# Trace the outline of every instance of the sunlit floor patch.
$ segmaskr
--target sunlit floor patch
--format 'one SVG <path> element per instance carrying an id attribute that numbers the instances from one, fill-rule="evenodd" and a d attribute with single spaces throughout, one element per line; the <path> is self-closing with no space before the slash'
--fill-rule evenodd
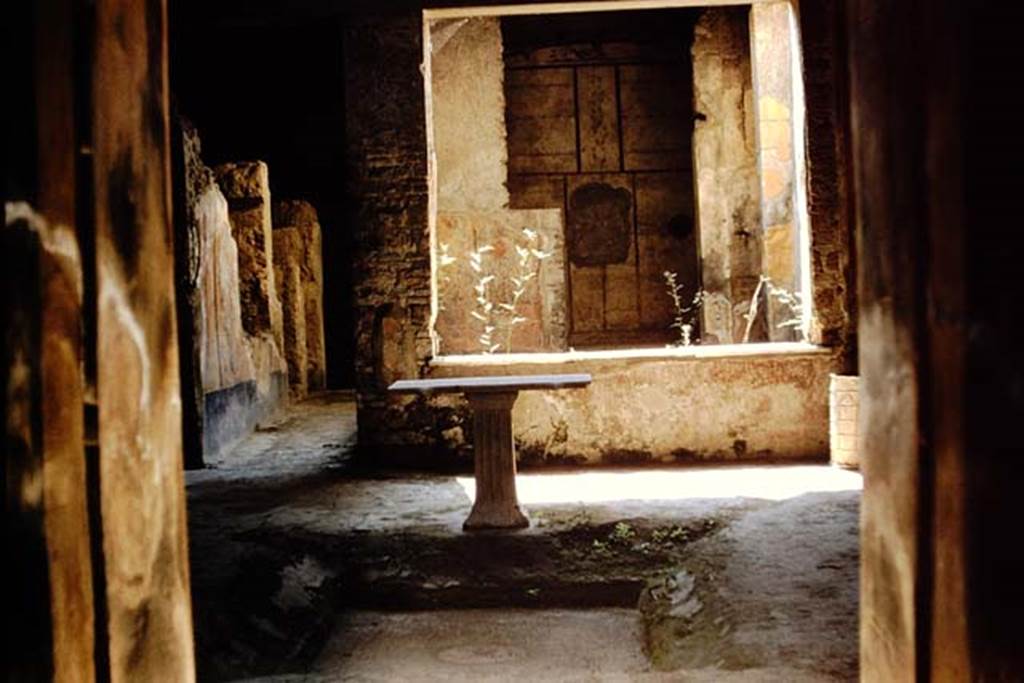
<path id="1" fill-rule="evenodd" d="M 621 471 L 598 471 L 543 474 L 528 473 L 516 476 L 519 501 L 524 504 L 595 503 L 634 500 L 680 500 L 710 498 L 752 498 L 779 501 L 814 492 L 859 491 L 862 487 L 862 478 L 859 473 L 823 465 L 795 466 L 719 467 L 703 469 L 666 469 L 625 472 Z M 457 481 L 471 500 L 475 497 L 475 480 L 471 477 L 458 477 Z"/>

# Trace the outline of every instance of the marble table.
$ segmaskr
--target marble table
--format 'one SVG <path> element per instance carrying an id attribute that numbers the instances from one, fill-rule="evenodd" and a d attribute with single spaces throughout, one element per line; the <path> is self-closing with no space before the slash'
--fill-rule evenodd
<path id="1" fill-rule="evenodd" d="M 557 374 L 553 375 L 533 375 L 447 378 L 397 381 L 390 385 L 389 392 L 409 394 L 463 393 L 467 399 L 473 415 L 474 463 L 476 486 L 476 497 L 470 514 L 463 526 L 464 530 L 497 529 L 513 529 L 527 527 L 530 523 L 518 504 L 515 479 L 516 469 L 511 411 L 520 391 L 585 388 L 593 379 L 590 374 Z"/>

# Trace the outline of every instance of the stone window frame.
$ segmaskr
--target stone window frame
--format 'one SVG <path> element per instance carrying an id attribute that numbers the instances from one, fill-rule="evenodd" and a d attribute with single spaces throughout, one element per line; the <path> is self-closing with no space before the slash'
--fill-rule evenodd
<path id="1" fill-rule="evenodd" d="M 451 354 L 434 356 L 429 362 L 430 367 L 481 367 L 523 364 L 566 364 L 583 361 L 626 360 L 654 359 L 661 360 L 706 360 L 771 356 L 804 356 L 810 354 L 832 354 L 832 348 L 810 342 L 764 342 L 760 343 L 702 345 L 663 347 L 645 347 L 591 350 L 571 350 L 560 352 L 536 352 L 485 354 Z"/>
<path id="2" fill-rule="evenodd" d="M 602 0 L 581 0 L 577 2 L 539 2 L 535 4 L 505 4 L 424 8 L 421 15 L 424 51 L 421 67 L 424 82 L 428 177 L 428 222 L 431 272 L 430 283 L 430 331 L 433 351 L 427 365 L 457 367 L 496 366 L 518 362 L 529 363 L 558 363 L 582 360 L 648 358 L 708 359 L 773 355 L 795 355 L 833 351 L 825 339 L 815 309 L 816 292 L 811 261 L 814 238 L 809 213 L 809 185 L 806 110 L 806 88 L 802 71 L 804 46 L 800 28 L 800 9 L 798 0 L 787 0 L 793 9 L 793 28 L 799 53 L 793 61 L 798 72 L 794 80 L 795 116 L 801 125 L 796 125 L 793 143 L 797 162 L 795 176 L 798 182 L 798 227 L 800 243 L 797 255 L 800 263 L 801 291 L 808 294 L 803 297 L 804 341 L 795 342 L 733 343 L 676 347 L 628 347 L 604 350 L 577 350 L 572 348 L 559 352 L 440 354 L 434 329 L 438 308 L 437 249 L 436 236 L 437 207 L 436 184 L 436 160 L 433 153 L 430 35 L 431 22 L 464 18 L 695 8 L 748 6 L 776 3 L 781 0 L 622 0 L 612 3 Z"/>

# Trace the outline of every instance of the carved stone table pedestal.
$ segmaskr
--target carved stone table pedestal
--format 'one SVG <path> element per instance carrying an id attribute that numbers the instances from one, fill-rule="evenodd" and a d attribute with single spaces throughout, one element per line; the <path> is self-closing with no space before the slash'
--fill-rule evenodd
<path id="1" fill-rule="evenodd" d="M 527 527 L 530 523 L 518 505 L 515 479 L 516 467 L 511 410 L 518 396 L 518 391 L 495 393 L 467 393 L 466 397 L 473 412 L 474 460 L 476 487 L 475 501 L 471 512 L 463 526 L 465 530 Z"/>
<path id="2" fill-rule="evenodd" d="M 529 520 L 520 508 L 516 491 L 516 468 L 514 442 L 512 427 L 512 410 L 520 390 L 583 388 L 593 381 L 589 374 L 471 377 L 396 381 L 388 389 L 395 393 L 415 393 L 429 395 L 433 393 L 456 392 L 464 393 L 473 413 L 474 459 L 476 490 L 475 501 L 470 514 L 463 526 L 464 530 L 501 529 L 517 529 L 529 526 Z"/>

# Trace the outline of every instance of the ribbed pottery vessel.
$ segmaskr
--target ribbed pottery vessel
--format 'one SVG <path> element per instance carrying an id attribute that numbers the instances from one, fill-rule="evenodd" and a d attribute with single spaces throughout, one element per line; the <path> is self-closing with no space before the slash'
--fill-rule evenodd
<path id="1" fill-rule="evenodd" d="M 850 468 L 856 468 L 860 465 L 858 430 L 859 393 L 859 377 L 854 375 L 841 375 L 831 374 L 830 379 L 829 397 L 830 413 L 830 460 L 833 465 Z"/>

